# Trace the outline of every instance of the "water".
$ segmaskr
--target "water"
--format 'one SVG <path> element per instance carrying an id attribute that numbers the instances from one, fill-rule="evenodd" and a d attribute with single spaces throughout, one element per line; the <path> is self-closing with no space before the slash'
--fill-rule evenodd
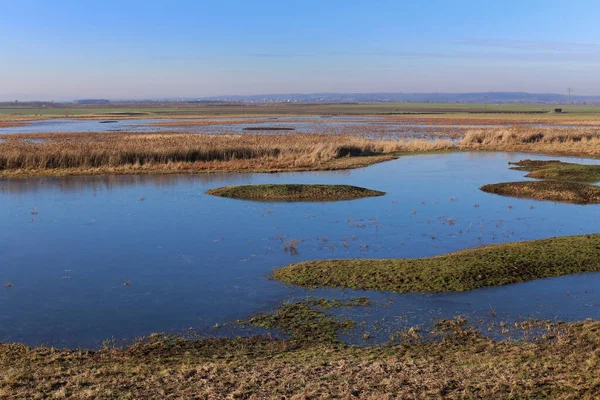
<path id="1" fill-rule="evenodd" d="M 186 120 L 166 119 L 136 119 L 100 121 L 96 120 L 54 119 L 31 121 L 25 126 L 0 128 L 0 135 L 47 133 L 93 132 L 102 133 L 118 132 L 125 133 L 171 132 L 213 134 L 273 134 L 300 133 L 323 134 L 350 134 L 372 139 L 421 139 L 432 140 L 441 139 L 458 142 L 463 135 L 466 129 L 489 128 L 489 125 L 431 125 L 415 123 L 403 123 L 375 116 L 297 116 L 259 117 L 217 117 L 201 119 L 212 123 L 207 125 L 171 126 L 153 126 L 154 123 L 175 122 L 186 122 Z M 527 126 L 544 127 L 557 127 L 550 124 L 523 124 Z M 247 123 L 228 123 L 227 120 L 247 121 Z M 563 126 L 563 128 L 585 128 L 578 126 Z M 45 139 L 28 139 L 40 143 Z M 6 140 L 0 137 L 0 144 Z M 495 125 L 496 127 L 509 125 Z"/>
<path id="2" fill-rule="evenodd" d="M 201 119 L 205 122 L 214 122 L 214 124 L 192 126 L 151 126 L 155 123 L 168 122 L 184 122 L 188 120 L 168 119 L 134 119 L 101 121 L 63 118 L 30 121 L 24 126 L 0 128 L 0 135 L 20 134 L 89 132 L 172 132 L 218 134 L 236 134 L 257 133 L 266 134 L 297 133 L 352 134 L 357 134 L 368 138 L 401 139 L 412 138 L 457 139 L 466 129 L 489 128 L 491 125 L 478 125 L 474 124 L 464 125 L 455 124 L 437 125 L 410 123 L 410 119 L 400 122 L 375 116 L 290 116 L 268 117 L 256 116 L 252 117 L 215 117 Z M 556 124 L 521 124 L 527 126 L 557 128 Z M 571 126 L 565 125 L 559 127 L 572 129 L 585 128 L 594 128 L 589 126 Z M 246 121 L 248 123 L 228 123 L 227 120 Z M 294 130 L 272 130 L 267 128 L 285 128 Z M 493 125 L 499 127 L 510 125 Z"/>
<path id="3" fill-rule="evenodd" d="M 302 299 L 308 295 L 344 298 L 366 295 L 382 306 L 356 310 L 339 310 L 382 325 L 380 339 L 391 329 L 431 324 L 434 319 L 465 315 L 478 319 L 488 318 L 492 309 L 504 321 L 526 318 L 573 320 L 598 317 L 600 309 L 600 274 L 583 274 L 461 293 L 399 295 L 335 289 L 307 290 L 288 286 L 268 279 L 273 268 L 308 259 L 370 257 L 425 257 L 486 244 L 596 232 L 600 207 L 523 200 L 484 193 L 478 189 L 482 184 L 523 179 L 524 172 L 509 170 L 507 163 L 525 158 L 545 159 L 549 157 L 508 153 L 458 153 L 454 154 L 413 156 L 352 171 L 265 174 L 214 174 L 208 175 L 79 177 L 0 180 L 0 283 L 11 282 L 13 287 L 0 289 L 0 341 L 17 341 L 33 345 L 42 344 L 95 347 L 108 337 L 127 340 L 154 332 L 199 332 L 216 335 L 225 334 L 210 327 L 271 310 L 284 300 Z M 332 203 L 262 203 L 213 197 L 203 191 L 224 185 L 290 182 L 351 184 L 388 192 L 387 196 Z M 284 252 L 284 242 L 293 239 L 300 240 L 298 256 Z M 576 162 L 595 163 L 599 160 L 580 160 Z"/>
<path id="4" fill-rule="evenodd" d="M 185 122 L 185 120 L 161 119 L 145 119 L 113 120 L 109 123 L 93 120 L 54 119 L 31 121 L 26 126 L 0 128 L 0 135 L 19 134 L 90 132 L 172 132 L 218 134 L 231 133 L 235 134 L 260 133 L 264 134 L 297 133 L 358 134 L 365 137 L 378 138 L 407 138 L 435 136 L 436 138 L 444 137 L 444 131 L 451 137 L 455 137 L 456 131 L 465 128 L 458 125 L 443 127 L 420 124 L 409 124 L 395 123 L 376 117 L 369 117 L 333 116 L 325 118 L 318 116 L 293 116 L 289 117 L 249 117 L 227 118 L 208 118 L 201 120 L 215 123 L 211 125 L 183 126 L 152 126 L 153 123 L 166 122 Z M 247 120 L 249 123 L 227 123 L 226 120 Z M 267 128 L 287 128 L 292 130 L 272 130 Z"/>

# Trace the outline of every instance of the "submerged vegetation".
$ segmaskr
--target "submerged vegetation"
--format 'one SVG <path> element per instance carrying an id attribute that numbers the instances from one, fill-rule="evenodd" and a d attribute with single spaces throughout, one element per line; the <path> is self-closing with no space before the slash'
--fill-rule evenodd
<path id="1" fill-rule="evenodd" d="M 313 288 L 323 286 L 370 290 L 380 290 L 400 293 L 411 292 L 443 292 L 472 290 L 478 288 L 522 282 L 543 278 L 585 272 L 600 271 L 600 234 L 592 234 L 486 246 L 435 257 L 416 259 L 369 259 L 308 261 L 276 269 L 273 274 L 273 278 L 290 284 Z"/>
<path id="2" fill-rule="evenodd" d="M 585 182 L 596 182 L 600 181 L 600 165 L 579 164 L 562 162 L 557 160 L 542 161 L 536 160 L 523 160 L 521 161 L 508 164 L 515 165 L 512 169 L 531 172 L 526 177 L 541 179 L 559 180 Z"/>
<path id="3" fill-rule="evenodd" d="M 521 182 L 510 182 L 485 185 L 481 187 L 482 191 L 490 193 L 521 198 L 562 202 L 578 204 L 595 204 L 600 203 L 600 187 L 592 185 L 579 183 L 559 181 L 523 181 Z"/>
<path id="4" fill-rule="evenodd" d="M 252 185 L 232 186 L 213 189 L 207 191 L 206 193 L 211 195 L 230 198 L 254 200 L 267 201 L 326 201 L 347 200 L 385 195 L 384 192 L 377 191 L 354 186 L 346 185 L 308 184 L 263 184 L 259 185 Z"/>
<path id="5" fill-rule="evenodd" d="M 165 133 L 156 134 L 148 133 L 61 133 L 57 134 L 6 135 L 0 143 L 0 175 L 11 176 L 142 173 L 190 173 L 231 171 L 264 172 L 314 170 L 329 170 L 354 168 L 392 159 L 404 154 L 450 149 L 454 146 L 448 141 L 431 141 L 423 140 L 407 141 L 367 139 L 349 135 L 277 134 L 254 134 L 220 135 Z"/>
<path id="6" fill-rule="evenodd" d="M 335 343 L 340 333 L 354 327 L 354 321 L 347 319 L 338 319 L 315 308 L 329 309 L 339 307 L 369 306 L 371 302 L 366 298 L 356 298 L 348 301 L 321 299 L 310 299 L 300 302 L 286 302 L 273 313 L 262 314 L 245 321 L 238 321 L 242 324 L 249 324 L 268 329 L 279 329 L 289 337 L 291 343 L 297 346 L 322 342 Z"/>

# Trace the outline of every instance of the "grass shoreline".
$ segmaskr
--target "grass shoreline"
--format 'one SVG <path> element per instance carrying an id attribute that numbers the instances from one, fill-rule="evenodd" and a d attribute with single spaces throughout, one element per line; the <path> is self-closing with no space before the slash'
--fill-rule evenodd
<path id="1" fill-rule="evenodd" d="M 378 155 L 367 155 L 335 159 L 317 165 L 293 166 L 274 166 L 249 162 L 244 165 L 229 165 L 225 162 L 215 162 L 192 164 L 148 165 L 134 165 L 115 167 L 83 168 L 22 169 L 10 170 L 0 170 L 0 178 L 66 177 L 71 176 L 133 175 L 207 174 L 222 173 L 268 173 L 327 171 L 347 170 L 362 168 L 380 163 L 394 160 L 406 156 L 446 154 L 465 152 L 493 152 L 522 153 L 547 156 L 558 156 L 579 158 L 600 159 L 600 154 L 585 154 L 569 151 L 554 151 L 550 150 L 538 151 L 530 149 L 522 148 L 512 150 L 504 148 L 472 148 L 455 146 L 442 149 L 405 151 L 400 151 Z M 527 177 L 533 177 L 529 173 Z"/>
<path id="2" fill-rule="evenodd" d="M 418 329 L 408 330 L 388 344 L 369 347 L 348 346 L 335 340 L 331 334 L 347 326 L 346 322 L 290 305 L 288 309 L 267 317 L 259 317 L 257 324 L 282 325 L 291 332 L 290 338 L 276 340 L 264 335 L 246 338 L 187 340 L 173 336 L 152 335 L 126 347 L 89 350 L 59 350 L 47 347 L 32 348 L 21 344 L 0 344 L 0 396 L 8 398 L 69 398 L 88 399 L 241 398 L 247 399 L 316 398 L 508 398 L 596 398 L 600 393 L 600 378 L 597 373 L 600 363 L 600 322 L 589 322 L 541 325 L 545 333 L 539 339 L 528 341 L 493 341 L 461 320 L 441 321 L 431 334 L 436 340 L 427 339 Z M 299 319 L 288 320 L 288 311 L 300 313 Z M 314 335 L 314 340 L 306 339 L 305 334 Z"/>
<path id="3" fill-rule="evenodd" d="M 130 345 L 115 347 L 109 344 L 98 350 L 31 347 L 16 343 L 0 344 L 0 397 L 12 398 L 147 399 L 182 398 L 243 399 L 320 398 L 492 398 L 516 397 L 593 398 L 600 393 L 600 378 L 597 373 L 600 362 L 600 322 L 591 321 L 568 323 L 529 320 L 502 328 L 503 335 L 518 334 L 522 339 L 492 340 L 462 317 L 439 321 L 427 332 L 415 327 L 396 332 L 388 343 L 366 347 L 343 344 L 338 338 L 340 334 L 357 326 L 354 320 L 324 313 L 331 308 L 372 306 L 366 297 L 343 300 L 310 298 L 294 303 L 283 303 L 271 313 L 261 314 L 238 323 L 283 331 L 286 337 L 277 340 L 268 335 L 246 337 L 193 339 L 157 334 L 138 339 Z"/>
<path id="4" fill-rule="evenodd" d="M 398 293 L 423 292 L 433 293 L 438 292 L 466 291 L 486 287 L 531 281 L 537 279 L 586 272 L 600 271 L 600 234 L 590 234 L 493 245 L 470 249 L 435 257 L 415 259 L 371 259 L 325 260 L 309 261 L 290 265 L 273 270 L 272 278 L 288 284 L 309 288 L 324 287 L 332 287 L 368 290 L 389 291 Z"/>

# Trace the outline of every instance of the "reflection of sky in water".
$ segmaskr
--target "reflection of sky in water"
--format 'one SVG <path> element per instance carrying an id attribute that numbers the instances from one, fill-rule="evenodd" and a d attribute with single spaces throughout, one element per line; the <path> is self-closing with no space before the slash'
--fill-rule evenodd
<path id="1" fill-rule="evenodd" d="M 0 290 L 0 341 L 22 341 L 30 344 L 95 345 L 105 338 L 131 338 L 153 332 L 182 332 L 191 327 L 204 332 L 216 323 L 232 321 L 272 309 L 283 300 L 317 296 L 352 297 L 368 295 L 381 304 L 392 302 L 384 307 L 339 311 L 382 324 L 373 337 L 386 340 L 390 328 L 398 329 L 460 314 L 488 321 L 491 310 L 496 310 L 498 321 L 531 317 L 568 320 L 599 316 L 600 292 L 593 290 L 600 281 L 600 274 L 585 274 L 461 293 L 392 295 L 332 289 L 309 291 L 267 279 L 273 268 L 307 259 L 370 257 L 425 257 L 486 244 L 595 232 L 600 207 L 523 200 L 486 194 L 477 189 L 483 184 L 522 179 L 524 172 L 509 170 L 507 162 L 543 156 L 500 153 L 459 153 L 455 154 L 407 157 L 353 171 L 264 174 L 228 174 L 47 178 L 0 180 L 0 283 L 12 282 L 14 287 Z M 387 192 L 387 196 L 335 203 L 260 203 L 205 196 L 205 190 L 223 185 L 288 182 L 353 184 Z M 283 242 L 292 238 L 300 240 L 298 257 L 283 252 Z M 599 160 L 578 160 L 595 164 Z M 131 286 L 122 285 L 131 279 Z"/>

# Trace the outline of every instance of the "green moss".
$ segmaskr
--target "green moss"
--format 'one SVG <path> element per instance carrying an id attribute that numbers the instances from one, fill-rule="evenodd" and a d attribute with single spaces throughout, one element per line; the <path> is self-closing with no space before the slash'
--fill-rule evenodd
<path id="1" fill-rule="evenodd" d="M 345 330 L 350 329 L 354 326 L 354 321 L 347 319 L 339 319 L 315 309 L 315 306 L 328 309 L 333 307 L 352 306 L 364 303 L 364 299 L 357 302 L 352 300 L 347 303 L 338 300 L 316 299 L 309 299 L 305 301 L 292 303 L 286 302 L 280 307 L 276 309 L 274 313 L 267 313 L 256 316 L 246 321 L 239 321 L 239 323 L 253 325 L 268 329 L 279 329 L 288 334 L 294 343 L 303 345 L 308 343 L 312 344 L 320 342 L 328 342 L 332 343 L 337 342 L 337 338 L 339 333 Z"/>
<path id="2" fill-rule="evenodd" d="M 509 164 L 517 166 L 511 169 L 526 171 L 530 172 L 527 177 L 542 179 L 560 180 L 584 182 L 596 182 L 600 181 L 600 165 L 590 165 L 570 163 L 566 163 L 556 160 L 543 161 L 535 160 L 523 160 L 518 162 Z"/>
<path id="3" fill-rule="evenodd" d="M 521 198 L 562 202 L 578 204 L 593 204 L 600 203 L 600 187 L 592 185 L 571 182 L 555 181 L 524 181 L 522 182 L 510 182 L 485 185 L 481 187 L 482 191 L 490 193 Z"/>
<path id="4" fill-rule="evenodd" d="M 307 304 L 321 308 L 326 309 L 338 308 L 343 307 L 349 308 L 354 307 L 367 307 L 371 306 L 370 300 L 366 297 L 358 297 L 356 298 L 352 298 L 345 301 L 344 300 L 334 299 L 331 300 L 322 298 L 316 299 L 309 298 L 307 301 Z"/>
<path id="5" fill-rule="evenodd" d="M 231 186 L 208 190 L 206 193 L 211 195 L 230 198 L 264 201 L 325 201 L 348 200 L 368 197 L 381 196 L 386 193 L 354 186 L 344 185 L 300 184 L 262 184 L 260 185 L 253 185 Z"/>
<path id="6" fill-rule="evenodd" d="M 530 281 L 536 279 L 585 272 L 600 271 L 600 234 L 595 234 L 495 245 L 471 249 L 436 257 L 417 259 L 369 259 L 312 261 L 289 265 L 274 271 L 273 278 L 291 284 L 312 288 L 320 286 L 341 287 L 356 289 L 390 291 L 399 293 L 412 292 L 444 292 L 472 290 L 483 287 Z"/>

